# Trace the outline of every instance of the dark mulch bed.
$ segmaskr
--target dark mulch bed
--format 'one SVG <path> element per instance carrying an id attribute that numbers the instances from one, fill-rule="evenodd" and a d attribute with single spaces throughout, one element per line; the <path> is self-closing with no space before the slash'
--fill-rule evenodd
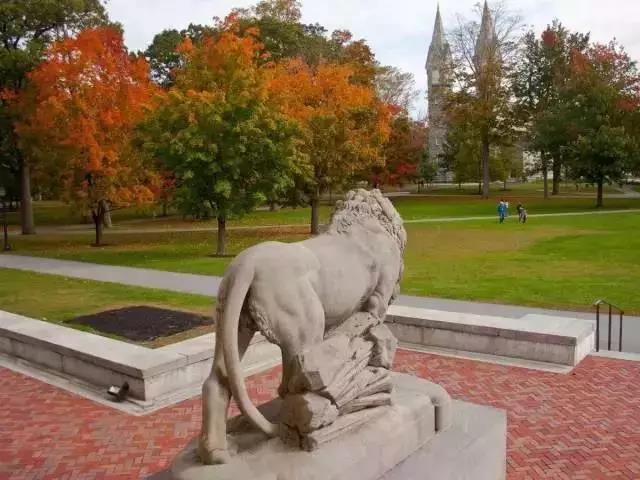
<path id="1" fill-rule="evenodd" d="M 186 331 L 193 328 L 213 324 L 213 318 L 192 313 L 146 306 L 136 306 L 101 312 L 75 318 L 70 323 L 89 326 L 96 330 L 104 333 L 113 334 L 138 342 L 150 341 L 158 338 L 172 335 Z"/>

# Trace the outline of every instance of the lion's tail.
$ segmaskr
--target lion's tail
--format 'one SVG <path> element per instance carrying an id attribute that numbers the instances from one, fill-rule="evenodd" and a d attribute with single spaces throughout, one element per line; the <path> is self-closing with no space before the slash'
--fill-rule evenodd
<path id="1" fill-rule="evenodd" d="M 242 412 L 253 424 L 267 435 L 273 437 L 277 435 L 278 427 L 267 420 L 251 401 L 248 395 L 241 366 L 238 343 L 239 320 L 244 301 L 254 277 L 254 271 L 252 267 L 241 266 L 229 277 L 230 283 L 228 292 L 223 309 L 223 314 L 218 325 L 227 373 L 232 394 Z"/>

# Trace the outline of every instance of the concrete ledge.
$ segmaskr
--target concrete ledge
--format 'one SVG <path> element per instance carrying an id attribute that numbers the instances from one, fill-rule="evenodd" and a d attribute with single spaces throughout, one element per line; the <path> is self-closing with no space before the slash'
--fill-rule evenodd
<path id="1" fill-rule="evenodd" d="M 452 427 L 438 435 L 431 441 L 384 476 L 380 480 L 442 480 L 446 479 L 465 480 L 504 480 L 506 476 L 506 456 L 507 420 L 505 411 L 489 407 L 458 401 L 453 401 L 453 415 L 454 421 Z"/>
<path id="2" fill-rule="evenodd" d="M 128 382 L 130 386 L 130 394 L 133 398 L 150 404 L 183 390 L 200 386 L 210 371 L 214 352 L 215 334 L 206 335 L 158 349 L 152 349 L 49 323 L 6 312 L 0 311 L 0 352 L 10 357 L 20 359 L 67 377 L 78 379 L 97 387 L 107 387 Z M 253 343 L 243 361 L 246 373 L 251 374 L 280 362 L 279 349 L 257 337 L 257 341 Z"/>
<path id="3" fill-rule="evenodd" d="M 387 316 L 387 321 L 391 329 L 401 342 L 418 345 L 494 355 L 548 363 L 575 366 L 594 349 L 595 336 L 593 324 L 584 320 L 540 315 L 528 315 L 520 319 L 459 313 L 399 306 L 391 306 Z"/>

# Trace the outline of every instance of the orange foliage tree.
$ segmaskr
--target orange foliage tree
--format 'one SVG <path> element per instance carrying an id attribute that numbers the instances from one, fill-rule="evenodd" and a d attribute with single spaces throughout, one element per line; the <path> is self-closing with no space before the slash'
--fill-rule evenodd
<path id="1" fill-rule="evenodd" d="M 29 76 L 29 86 L 17 101 L 22 117 L 16 128 L 22 147 L 36 167 L 43 182 L 48 182 L 52 188 L 59 188 L 62 198 L 80 205 L 90 212 L 95 225 L 95 244 L 101 245 L 104 219 L 110 210 L 134 203 L 153 201 L 158 181 L 150 160 L 133 147 L 131 140 L 134 125 L 142 119 L 146 108 L 152 104 L 156 89 L 149 79 L 148 65 L 143 58 L 130 55 L 124 45 L 120 31 L 105 27 L 85 30 L 74 37 L 54 43 L 49 49 L 45 59 Z"/>
<path id="2" fill-rule="evenodd" d="M 390 114 L 388 106 L 379 101 L 374 87 L 361 80 L 361 68 L 350 64 L 340 64 L 322 63 L 314 68 L 300 59 L 285 60 L 274 67 L 269 87 L 272 99 L 288 117 L 298 122 L 303 133 L 303 149 L 307 160 L 304 177 L 297 184 L 308 196 L 312 209 L 311 232 L 316 235 L 319 230 L 319 202 L 322 194 L 330 189 L 343 186 L 345 182 L 361 175 L 368 177 L 373 166 L 383 164 L 380 152 L 389 134 Z"/>

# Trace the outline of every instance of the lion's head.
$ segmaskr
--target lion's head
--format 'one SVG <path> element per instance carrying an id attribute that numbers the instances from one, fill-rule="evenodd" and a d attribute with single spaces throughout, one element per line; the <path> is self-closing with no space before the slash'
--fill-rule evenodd
<path id="1" fill-rule="evenodd" d="M 376 189 L 369 191 L 362 189 L 349 191 L 346 195 L 345 200 L 337 202 L 329 225 L 328 234 L 339 234 L 348 232 L 355 224 L 361 223 L 365 220 L 373 218 L 382 226 L 384 230 L 392 236 L 402 252 L 405 248 L 407 238 L 402 219 L 389 199 L 383 196 L 381 192 Z"/>

